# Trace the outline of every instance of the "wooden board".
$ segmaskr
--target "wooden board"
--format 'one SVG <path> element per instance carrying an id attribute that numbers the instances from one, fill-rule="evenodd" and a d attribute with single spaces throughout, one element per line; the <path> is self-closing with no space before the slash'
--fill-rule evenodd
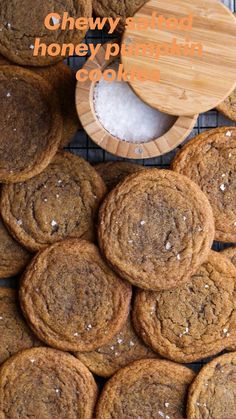
<path id="1" fill-rule="evenodd" d="M 180 29 L 149 29 L 141 31 L 133 28 L 126 29 L 122 42 L 130 45 L 155 43 L 159 44 L 168 43 L 170 47 L 175 37 L 178 44 L 186 45 L 185 36 L 189 37 L 192 44 L 201 43 L 203 47 L 203 54 L 201 58 L 197 52 L 192 56 L 163 55 L 158 58 L 151 54 L 147 56 L 142 55 L 142 50 L 139 55 L 121 56 L 126 71 L 134 65 L 145 69 L 160 69 L 160 81 L 140 81 L 136 79 L 130 83 L 135 92 L 148 104 L 164 112 L 175 115 L 191 115 L 207 111 L 215 107 L 227 97 L 236 86 L 236 21 L 232 13 L 221 3 L 217 0 L 151 0 L 142 7 L 135 15 L 135 19 L 146 18 L 151 18 L 153 12 L 166 18 L 174 17 L 178 19 L 193 14 L 192 30 L 184 31 Z"/>

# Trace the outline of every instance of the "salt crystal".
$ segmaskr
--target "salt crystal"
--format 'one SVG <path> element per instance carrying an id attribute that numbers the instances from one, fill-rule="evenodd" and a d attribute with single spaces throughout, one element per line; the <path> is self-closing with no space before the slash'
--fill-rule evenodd
<path id="1" fill-rule="evenodd" d="M 13 131 L 16 132 L 16 128 L 13 128 Z"/>
<path id="2" fill-rule="evenodd" d="M 0 316 L 0 320 L 4 319 L 2 318 L 4 317 Z"/>
<path id="3" fill-rule="evenodd" d="M 17 219 L 17 223 L 20 227 L 23 223 L 21 219 L 20 218 L 18 221 Z"/>
<path id="4" fill-rule="evenodd" d="M 113 350 L 114 350 L 114 346 L 111 346 L 110 349 Z"/>
<path id="5" fill-rule="evenodd" d="M 11 24 L 9 23 L 7 23 L 7 28 L 10 29 L 11 28 Z"/>
<path id="6" fill-rule="evenodd" d="M 33 363 L 35 362 L 35 359 L 30 359 L 30 362 Z"/>
<path id="7" fill-rule="evenodd" d="M 55 391 L 57 394 L 60 393 L 60 389 L 55 389 Z"/>
<path id="8" fill-rule="evenodd" d="M 57 226 L 57 222 L 54 220 L 51 221 L 51 226 L 53 227 Z"/>
<path id="9" fill-rule="evenodd" d="M 59 179 L 58 182 L 58 184 L 61 184 L 62 182 L 63 181 Z"/>
<path id="10" fill-rule="evenodd" d="M 162 411 L 158 411 L 158 414 L 162 417 L 164 417 L 164 413 Z"/>
<path id="11" fill-rule="evenodd" d="M 90 323 L 88 326 L 87 324 L 86 330 L 88 330 L 88 331 L 92 329 L 92 325 Z"/>
<path id="12" fill-rule="evenodd" d="M 47 202 L 49 200 L 46 198 L 44 198 L 44 202 Z"/>
<path id="13" fill-rule="evenodd" d="M 128 243 L 133 243 L 133 240 L 129 240 Z"/>
<path id="14" fill-rule="evenodd" d="M 205 287 L 206 289 L 209 288 L 209 285 L 206 284 Z"/>
<path id="15" fill-rule="evenodd" d="M 78 336 L 80 335 L 76 332 L 75 334 L 74 332 L 74 336 Z"/>
<path id="16" fill-rule="evenodd" d="M 185 216 L 183 216 L 183 220 L 186 221 L 187 217 Z"/>
<path id="17" fill-rule="evenodd" d="M 232 224 L 235 226 L 236 226 L 236 221 Z"/>
<path id="18" fill-rule="evenodd" d="M 232 135 L 232 132 L 231 131 L 227 131 L 225 135 L 229 137 L 233 136 Z"/>
<path id="19" fill-rule="evenodd" d="M 232 156 L 232 153 L 229 153 L 229 158 L 233 157 Z"/>
<path id="20" fill-rule="evenodd" d="M 54 25 L 58 24 L 60 21 L 60 20 L 56 18 L 53 16 L 52 15 L 52 19 L 53 25 Z"/>
<path id="21" fill-rule="evenodd" d="M 109 81 L 102 79 L 95 85 L 94 94 L 94 106 L 96 115 L 100 122 L 107 131 L 114 136 L 122 140 L 134 143 L 146 143 L 163 135 L 172 127 L 176 120 L 176 117 L 165 114 L 149 106 L 140 99 L 133 91 L 127 82 Z M 115 62 L 109 67 L 117 71 L 119 63 Z M 140 155 L 144 151 L 141 149 Z"/>
<path id="22" fill-rule="evenodd" d="M 134 342 L 132 341 L 131 340 L 129 344 L 131 347 L 134 346 Z"/>
<path id="23" fill-rule="evenodd" d="M 119 344 L 123 343 L 123 339 L 119 338 L 117 340 L 118 344 Z"/>
<path id="24" fill-rule="evenodd" d="M 224 328 L 223 331 L 225 334 L 229 331 L 228 330 L 227 328 Z"/>
<path id="25" fill-rule="evenodd" d="M 11 97 L 11 94 L 8 92 L 6 96 L 7 97 Z"/>
<path id="26" fill-rule="evenodd" d="M 140 220 L 140 225 L 142 225 L 142 227 L 145 223 L 146 222 L 142 220 L 141 222 Z"/>
<path id="27" fill-rule="evenodd" d="M 222 174 L 222 177 L 225 177 L 226 175 L 227 174 Z"/>
<path id="28" fill-rule="evenodd" d="M 223 184 L 220 185 L 220 190 L 223 191 L 226 189 L 226 186 Z"/>
<path id="29" fill-rule="evenodd" d="M 177 258 L 176 256 L 177 260 L 180 260 L 181 259 L 180 254 L 177 254 Z"/>
<path id="30" fill-rule="evenodd" d="M 171 243 L 167 241 L 166 246 L 165 244 L 165 249 L 168 250 L 170 250 L 172 246 L 171 247 Z"/>
<path id="31" fill-rule="evenodd" d="M 56 194 L 56 198 L 59 198 L 59 194 Z"/>
<path id="32" fill-rule="evenodd" d="M 167 401 L 165 404 L 165 407 L 169 407 L 169 403 Z"/>
<path id="33" fill-rule="evenodd" d="M 34 49 L 34 45 L 32 43 L 29 48 L 33 50 Z"/>

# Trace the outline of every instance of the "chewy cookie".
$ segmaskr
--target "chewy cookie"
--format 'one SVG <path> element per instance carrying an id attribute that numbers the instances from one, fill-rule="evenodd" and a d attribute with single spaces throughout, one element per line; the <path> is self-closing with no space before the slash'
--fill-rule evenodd
<path id="1" fill-rule="evenodd" d="M 124 324 L 128 316 L 131 293 L 131 287 L 114 274 L 102 259 L 96 246 L 83 240 L 70 239 L 53 245 L 38 254 L 33 260 L 24 274 L 20 290 L 21 305 L 29 324 L 38 336 L 49 345 L 63 350 L 74 351 L 92 351 L 107 343 L 117 334 Z"/>
<path id="2" fill-rule="evenodd" d="M 228 347 L 231 343 L 236 341 L 236 269 L 227 259 L 218 253 L 211 251 L 207 262 L 202 265 L 188 283 L 174 290 L 158 292 L 139 291 L 136 296 L 133 317 L 135 328 L 147 344 L 164 357 L 183 363 L 196 361 L 218 353 Z"/>
<path id="3" fill-rule="evenodd" d="M 33 334 L 27 325 L 21 313 L 20 309 L 18 305 L 17 292 L 12 289 L 0 287 L 0 334 L 1 338 L 0 353 L 0 363 L 2 363 L 6 360 L 11 356 L 24 349 L 30 348 L 34 346 L 39 346 L 40 342 L 38 340 Z"/>
<path id="4" fill-rule="evenodd" d="M 135 362 L 119 371 L 108 381 L 103 390 L 97 405 L 96 419 L 111 419 L 115 418 L 124 419 L 130 418 L 134 419 L 139 418 L 146 419 L 162 417 L 166 419 L 185 419 L 185 404 L 188 388 L 194 378 L 195 374 L 189 369 L 171 362 L 162 360 L 141 360 Z"/>
<path id="5" fill-rule="evenodd" d="M 207 196 L 212 207 L 215 219 L 216 227 L 216 231 L 215 240 L 226 242 L 236 242 L 236 210 L 235 206 L 236 198 L 236 173 L 235 169 L 236 147 L 236 127 L 223 127 L 204 132 L 191 140 L 187 143 L 173 161 L 173 169 L 178 172 L 187 176 L 198 185 Z"/>
<path id="6" fill-rule="evenodd" d="M 94 407 L 97 396 L 97 387 L 92 375 L 84 365 L 72 355 L 48 348 L 40 348 L 42 347 L 24 351 L 8 360 L 2 367 L 0 371 L 0 417 L 5 419 L 9 418 L 20 419 L 25 418 L 56 419 L 92 419 Z"/>
<path id="7" fill-rule="evenodd" d="M 0 93 L 1 101 L 0 124 L 1 128 L 0 139 L 0 182 L 18 182 L 23 181 L 37 175 L 45 169 L 55 155 L 60 144 L 62 132 L 62 124 L 58 102 L 54 96 L 48 97 L 48 91 L 51 87 L 43 78 L 28 70 L 13 66 L 0 66 Z"/>
<path id="8" fill-rule="evenodd" d="M 221 250 L 221 254 L 222 254 L 228 258 L 232 262 L 235 267 L 236 267 L 236 247 L 231 247 L 226 249 L 222 251 Z"/>
<path id="9" fill-rule="evenodd" d="M 121 18 L 121 19 L 117 28 L 117 31 L 122 32 L 124 31 L 126 23 L 126 19 L 135 15 L 135 14 L 148 0 L 119 0 L 121 1 L 113 0 L 93 0 L 93 9 L 95 14 L 100 17 L 104 17 Z"/>
<path id="10" fill-rule="evenodd" d="M 159 356 L 144 344 L 136 334 L 133 328 L 130 317 L 128 317 L 127 321 L 119 333 L 107 344 L 99 348 L 95 351 L 89 352 L 79 352 L 75 354 L 94 374 L 104 377 L 109 377 L 119 370 L 120 368 L 124 367 L 133 361 L 146 358 L 156 358 Z"/>
<path id="11" fill-rule="evenodd" d="M 123 180 L 130 174 L 135 173 L 139 171 L 144 169 L 145 167 L 140 165 L 128 162 L 123 162 L 117 161 L 111 162 L 107 162 L 98 164 L 95 167 L 98 172 L 104 181 L 109 191 L 113 189 L 119 183 Z"/>
<path id="12" fill-rule="evenodd" d="M 190 387 L 188 399 L 188 419 L 234 419 L 236 410 L 236 387 L 235 383 L 236 371 L 236 352 L 220 356 L 204 366 Z"/>
<path id="13" fill-rule="evenodd" d="M 19 273 L 21 273 L 30 259 L 30 255 L 28 251 L 22 247 L 19 243 L 14 240 L 12 236 L 8 232 L 0 217 L 0 279 L 1 279 L 17 275 Z"/>
<path id="14" fill-rule="evenodd" d="M 55 157 L 49 166 L 39 175 L 23 183 L 13 184 L 7 184 L 2 187 L 1 210 L 4 221 L 17 240 L 22 243 L 25 247 L 32 251 L 37 251 L 45 247 L 49 244 L 63 239 L 67 237 L 74 237 L 92 239 L 94 234 L 94 222 L 99 204 L 106 192 L 105 186 L 102 180 L 94 168 L 83 159 L 68 152 L 60 152 Z"/>
<path id="15" fill-rule="evenodd" d="M 62 61 L 64 57 L 60 55 L 55 57 L 47 55 L 41 57 L 41 53 L 37 56 L 33 56 L 34 51 L 35 39 L 40 37 L 40 43 L 44 43 L 48 46 L 53 43 L 59 44 L 68 43 L 77 44 L 84 38 L 85 32 L 77 29 L 71 30 L 63 30 L 59 29 L 55 30 L 50 30 L 45 27 L 44 22 L 45 18 L 48 14 L 53 12 L 63 16 L 63 13 L 67 12 L 69 17 L 75 18 L 82 17 L 90 17 L 92 12 L 91 0 L 34 0 L 33 5 L 31 0 L 13 0 L 15 1 L 2 0 L 0 14 L 0 53 L 15 63 L 22 65 L 43 66 L 50 65 L 58 61 Z M 55 18 L 50 24 L 59 24 Z"/>
<path id="16" fill-rule="evenodd" d="M 190 277 L 207 258 L 214 236 L 214 222 L 211 208 L 206 197 L 197 186 L 186 177 L 167 170 L 148 169 L 129 176 L 110 193 L 105 200 L 100 210 L 98 234 L 100 246 L 106 258 L 113 267 L 121 276 L 140 288 L 158 290 L 175 288 L 188 281 Z"/>

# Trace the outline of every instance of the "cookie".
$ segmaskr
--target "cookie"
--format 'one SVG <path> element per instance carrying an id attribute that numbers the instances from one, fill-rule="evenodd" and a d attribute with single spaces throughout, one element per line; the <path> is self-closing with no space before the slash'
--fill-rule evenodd
<path id="1" fill-rule="evenodd" d="M 1 212 L 5 223 L 16 239 L 32 252 L 37 251 L 45 247 L 49 244 L 53 243 L 68 237 L 74 237 L 92 239 L 94 235 L 94 224 L 98 207 L 106 191 L 104 183 L 94 168 L 83 159 L 68 152 L 60 152 L 55 157 L 50 165 L 39 175 L 23 183 L 11 184 L 3 185 L 1 201 Z"/>
<path id="2" fill-rule="evenodd" d="M 214 236 L 214 222 L 211 208 L 206 197 L 197 186 L 187 178 L 171 171 L 155 169 L 148 169 L 129 176 L 108 195 L 101 207 L 99 218 L 98 238 L 103 254 L 119 275 L 140 288 L 154 290 L 158 290 L 175 288 L 188 281 L 190 277 L 207 258 Z"/>
<path id="3" fill-rule="evenodd" d="M 144 169 L 145 167 L 138 164 L 136 164 L 128 162 L 114 161 L 115 162 L 111 161 L 110 162 L 106 162 L 98 164 L 95 167 L 98 172 L 104 181 L 109 191 L 113 189 L 119 183 L 123 180 L 130 174 L 135 173 L 139 171 Z"/>
<path id="4" fill-rule="evenodd" d="M 20 308 L 18 304 L 17 292 L 13 289 L 0 287 L 0 334 L 1 338 L 0 353 L 0 363 L 2 363 L 8 359 L 11 356 L 24 349 L 32 348 L 32 347 L 41 345 L 39 341 L 29 328 L 24 319 L 21 312 Z"/>
<path id="5" fill-rule="evenodd" d="M 140 340 L 133 328 L 130 317 L 128 317 L 127 321 L 119 333 L 107 344 L 99 348 L 95 351 L 89 352 L 79 352 L 75 354 L 94 374 L 104 377 L 109 377 L 119 370 L 120 368 L 124 367 L 133 361 L 146 358 L 157 358 L 158 356 Z"/>
<path id="6" fill-rule="evenodd" d="M 77 131 L 81 126 L 78 118 L 75 106 L 75 93 L 76 79 L 74 74 L 70 67 L 62 63 L 55 64 L 57 65 L 46 67 L 28 67 L 29 70 L 34 71 L 41 76 L 51 84 L 51 88 L 48 92 L 49 97 L 56 94 L 59 100 L 61 106 L 61 110 L 63 121 L 63 130 L 61 142 L 61 147 L 68 145 Z M 11 65 L 10 61 L 1 56 L 0 57 L 0 65 Z"/>
<path id="7" fill-rule="evenodd" d="M 0 53 L 7 58 L 15 63 L 22 65 L 43 66 L 51 65 L 57 61 L 61 61 L 65 58 L 60 54 L 56 56 L 50 56 L 47 51 L 45 56 L 41 56 L 41 49 L 39 49 L 39 54 L 33 57 L 36 38 L 39 38 L 39 42 L 47 45 L 47 47 L 52 44 L 57 44 L 61 47 L 64 43 L 77 45 L 85 37 L 85 32 L 75 28 L 71 31 L 66 25 L 66 30 L 59 29 L 55 30 L 47 29 L 44 24 L 46 16 L 50 13 L 56 13 L 62 17 L 64 13 L 68 12 L 68 16 L 75 19 L 81 17 L 90 17 L 92 12 L 91 0 L 64 0 L 60 1 L 54 0 L 34 0 L 33 4 L 31 0 L 15 0 L 10 2 L 7 0 L 2 0 L 0 14 Z M 54 22 L 50 21 L 50 25 L 61 23 L 54 18 Z"/>
<path id="8" fill-rule="evenodd" d="M 125 29 L 126 23 L 126 19 L 135 15 L 135 14 L 148 0 L 120 0 L 118 3 L 117 0 L 93 0 L 93 10 L 96 15 L 102 18 L 105 17 L 112 17 L 113 19 L 120 18 L 120 21 L 116 31 L 123 32 Z"/>
<path id="9" fill-rule="evenodd" d="M 106 384 L 103 390 L 97 405 L 96 419 L 111 419 L 115 418 L 124 419 L 135 419 L 139 418 L 146 419 L 162 417 L 168 419 L 172 418 L 177 419 L 185 419 L 185 407 L 188 388 L 196 375 L 189 369 L 171 362 L 162 360 L 140 360 L 133 363 L 117 372 Z"/>
<path id="10" fill-rule="evenodd" d="M 236 196 L 236 173 L 235 169 L 236 147 L 236 127 L 221 127 L 204 132 L 191 140 L 187 143 L 173 161 L 173 169 L 179 173 L 187 176 L 198 185 L 207 196 L 212 207 L 215 219 L 216 229 L 215 240 L 226 242 L 236 242 L 236 210 L 235 206 Z"/>
<path id="11" fill-rule="evenodd" d="M 28 251 L 21 246 L 18 242 L 14 240 L 12 236 L 11 236 L 0 218 L 0 279 L 1 279 L 17 275 L 17 274 L 21 273 L 30 259 L 30 255 Z"/>
<path id="12" fill-rule="evenodd" d="M 188 419 L 234 419 L 236 410 L 236 386 L 235 382 L 236 372 L 236 352 L 220 356 L 204 366 L 190 387 L 188 399 Z"/>
<path id="13" fill-rule="evenodd" d="M 0 370 L 0 417 L 6 419 L 8 418 L 21 419 L 25 418 L 56 419 L 92 419 L 94 407 L 97 396 L 97 387 L 92 375 L 84 365 L 72 355 L 48 348 L 39 348 L 26 350 L 11 358 L 4 364 Z"/>
<path id="14" fill-rule="evenodd" d="M 27 269 L 23 277 L 20 289 L 20 295 L 21 305 L 29 324 L 39 338 L 51 346 L 68 351 L 93 351 L 109 342 L 120 330 L 128 317 L 131 294 L 131 287 L 114 274 L 102 259 L 96 246 L 91 243 L 82 240 L 70 239 L 53 245 L 38 254 Z"/>
<path id="15" fill-rule="evenodd" d="M 158 292 L 139 291 L 136 296 L 133 317 L 135 328 L 144 341 L 164 357 L 181 363 L 193 362 L 221 352 L 236 341 L 236 269 L 227 259 L 219 253 L 211 251 L 207 261 L 198 270 L 188 283 L 174 290 Z"/>
<path id="16" fill-rule="evenodd" d="M 220 253 L 222 254 L 226 257 L 230 259 L 230 260 L 236 268 L 236 247 L 231 247 L 226 249 L 225 249 Z"/>
<path id="17" fill-rule="evenodd" d="M 59 104 L 54 96 L 48 97 L 48 91 L 51 87 L 44 79 L 30 71 L 14 66 L 0 66 L 0 93 L 1 101 L 0 124 L 1 128 L 0 139 L 0 182 L 18 182 L 23 181 L 37 175 L 45 169 L 55 155 L 60 144 L 62 132 L 62 122 L 60 114 Z"/>

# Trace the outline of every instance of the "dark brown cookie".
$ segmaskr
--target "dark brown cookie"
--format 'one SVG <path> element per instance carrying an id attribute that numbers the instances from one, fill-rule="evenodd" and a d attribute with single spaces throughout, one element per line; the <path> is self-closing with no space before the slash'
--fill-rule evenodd
<path id="1" fill-rule="evenodd" d="M 226 249 L 225 249 L 220 253 L 222 254 L 228 258 L 232 262 L 235 267 L 236 267 L 236 247 L 231 247 Z"/>
<path id="2" fill-rule="evenodd" d="M 104 388 L 97 405 L 97 410 L 96 419 L 111 419 L 115 418 L 124 419 L 136 419 L 140 418 L 144 419 L 157 418 L 161 417 L 167 419 L 185 419 L 185 407 L 188 388 L 194 378 L 195 374 L 189 369 L 171 362 L 162 360 L 141 360 L 133 363 L 117 372 L 107 383 Z"/>
<path id="3" fill-rule="evenodd" d="M 2 363 L 8 359 L 11 356 L 24 349 L 32 348 L 34 346 L 39 346 L 40 343 L 36 337 L 29 328 L 24 319 L 21 313 L 20 308 L 18 304 L 17 292 L 12 289 L 0 287 L 0 339 L 1 343 L 0 348 L 0 363 Z"/>
<path id="4" fill-rule="evenodd" d="M 23 183 L 12 184 L 4 185 L 2 189 L 1 208 L 2 215 L 5 223 L 14 236 L 20 242 L 27 248 L 32 251 L 36 251 L 45 247 L 49 244 L 53 243 L 68 237 L 74 237 L 92 239 L 94 234 L 94 223 L 98 207 L 106 191 L 104 183 L 94 168 L 83 159 L 68 152 L 62 152 L 57 154 L 49 166 L 39 175 Z"/>
<path id="5" fill-rule="evenodd" d="M 138 287 L 146 289 L 158 290 L 175 288 L 188 281 L 190 277 L 207 258 L 214 236 L 214 222 L 211 208 L 206 197 L 197 186 L 186 177 L 167 170 L 148 169 L 129 176 L 110 193 L 105 200 L 100 210 L 100 222 L 98 232 L 100 246 L 107 260 L 120 275 Z"/>
<path id="6" fill-rule="evenodd" d="M 0 139 L 0 182 L 19 182 L 30 178 L 38 174 L 44 170 L 55 155 L 60 144 L 62 132 L 62 122 L 60 114 L 59 104 L 53 96 L 49 97 L 48 93 L 50 86 L 43 78 L 28 70 L 13 66 L 0 66 L 0 93 L 1 101 L 0 124 L 1 128 Z"/>
<path id="7" fill-rule="evenodd" d="M 74 239 L 70 239 L 53 245 L 38 254 L 33 260 L 24 274 L 20 290 L 20 298 L 22 308 L 30 326 L 41 339 L 51 346 L 64 350 L 73 351 L 92 351 L 109 342 L 123 326 L 128 316 L 131 296 L 131 287 L 114 274 L 102 259 L 96 246 L 88 242 Z"/>
<path id="8" fill-rule="evenodd" d="M 198 270 L 188 283 L 183 286 L 171 291 L 153 292 L 139 291 L 136 296 L 133 318 L 136 329 L 145 342 L 164 357 L 182 363 L 193 362 L 221 352 L 236 341 L 236 269 L 225 257 L 216 252 L 211 252 L 207 261 Z"/>
<path id="9" fill-rule="evenodd" d="M 37 56 L 33 56 L 34 51 L 35 39 L 40 37 L 40 43 L 44 43 L 48 46 L 51 44 L 78 44 L 84 38 L 85 32 L 77 29 L 69 30 L 67 25 L 66 30 L 59 29 L 55 30 L 47 29 L 44 24 L 45 17 L 50 13 L 56 13 L 62 17 L 63 13 L 67 12 L 69 18 L 90 17 L 92 11 L 91 0 L 34 0 L 34 3 L 30 0 L 13 0 L 15 1 L 2 0 L 0 12 L 0 53 L 15 63 L 22 65 L 43 66 L 50 65 L 58 61 L 62 61 L 64 57 L 60 54 L 55 57 L 47 55 L 41 57 L 41 53 Z M 60 23 L 54 17 L 54 24 Z"/>
<path id="10" fill-rule="evenodd" d="M 156 358 L 159 356 L 144 344 L 134 331 L 130 317 L 128 317 L 127 321 L 121 330 L 108 344 L 103 346 L 92 352 L 79 352 L 75 354 L 94 374 L 104 377 L 109 377 L 119 370 L 120 368 L 124 367 L 133 361 L 146 358 Z"/>
<path id="11" fill-rule="evenodd" d="M 188 399 L 188 419 L 235 419 L 236 405 L 236 352 L 220 356 L 204 366 L 190 387 Z"/>
<path id="12" fill-rule="evenodd" d="M 130 163 L 131 162 L 109 161 L 111 162 L 106 162 L 98 164 L 95 167 L 98 172 L 104 181 L 109 191 L 113 189 L 119 183 L 123 180 L 130 174 L 135 173 L 141 170 L 145 169 L 145 167 L 138 164 Z"/>
<path id="13" fill-rule="evenodd" d="M 198 185 L 207 196 L 211 204 L 215 218 L 216 228 L 216 232 L 215 239 L 224 242 L 236 242 L 236 209 L 235 205 L 236 199 L 236 173 L 235 169 L 236 149 L 236 127 L 222 127 L 204 132 L 191 140 L 187 143 L 173 161 L 173 169 L 178 172 L 187 176 Z"/>
<path id="14" fill-rule="evenodd" d="M 29 252 L 25 249 L 17 242 L 14 239 L 9 233 L 5 226 L 0 217 L 0 279 L 9 277 L 14 276 L 22 272 L 26 265 L 30 261 L 30 256 Z"/>
<path id="15" fill-rule="evenodd" d="M 121 1 L 113 0 L 93 0 L 93 9 L 96 15 L 100 17 L 104 17 L 121 18 L 120 22 L 117 28 L 117 31 L 122 32 L 124 31 L 126 23 L 126 19 L 133 16 L 148 0 L 119 0 Z"/>
<path id="16" fill-rule="evenodd" d="M 2 367 L 0 371 L 0 417 L 6 419 L 38 418 L 43 419 L 92 419 L 94 407 L 97 396 L 97 387 L 92 375 L 84 365 L 72 355 L 48 348 L 40 348 L 42 347 L 24 351 L 8 360 Z"/>
<path id="17" fill-rule="evenodd" d="M 81 126 L 78 118 L 75 106 L 75 92 L 76 80 L 74 72 L 68 66 L 63 63 L 59 63 L 53 66 L 45 67 L 28 67 L 29 70 L 34 71 L 44 78 L 51 85 L 51 89 L 47 91 L 49 98 L 55 94 L 58 98 L 61 106 L 61 110 L 63 121 L 63 130 L 61 142 L 62 147 L 68 145 L 77 131 Z M 0 57 L 0 65 L 11 65 L 10 61 L 1 56 Z"/>

